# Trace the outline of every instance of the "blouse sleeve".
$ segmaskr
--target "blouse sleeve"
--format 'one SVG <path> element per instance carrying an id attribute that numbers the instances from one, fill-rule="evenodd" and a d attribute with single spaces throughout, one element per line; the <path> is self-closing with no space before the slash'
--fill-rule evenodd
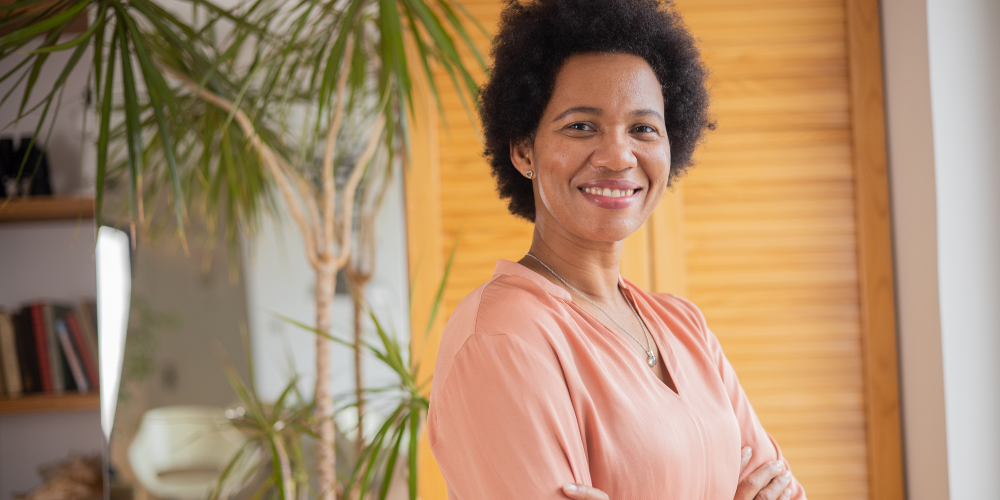
<path id="1" fill-rule="evenodd" d="M 565 499 L 560 486 L 570 482 L 592 484 L 582 436 L 562 373 L 554 353 L 530 346 L 520 338 L 503 334 L 473 334 L 455 355 L 453 365 L 431 403 L 428 419 L 428 432 L 431 448 L 449 486 L 451 500 Z"/>
<path id="2" fill-rule="evenodd" d="M 750 446 L 753 452 L 751 460 L 740 477 L 740 482 L 764 463 L 777 459 L 782 461 L 787 471 L 791 467 L 784 457 L 778 444 L 763 428 L 755 412 L 739 382 L 735 371 L 723 352 L 716 336 L 705 326 L 706 338 L 710 355 L 714 361 L 722 377 L 741 430 L 742 442 L 741 447 Z M 792 491 L 791 500 L 806 500 L 804 490 L 792 472 Z"/>

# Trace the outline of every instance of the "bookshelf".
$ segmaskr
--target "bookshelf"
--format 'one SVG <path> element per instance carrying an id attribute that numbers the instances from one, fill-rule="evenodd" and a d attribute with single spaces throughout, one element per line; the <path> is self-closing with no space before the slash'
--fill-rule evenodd
<path id="1" fill-rule="evenodd" d="M 0 199 L 0 224 L 24 222 L 88 220 L 94 218 L 94 200 L 90 198 L 62 197 L 45 197 L 37 197 L 6 199 Z M 77 393 L 68 393 L 60 395 L 40 394 L 33 394 L 15 398 L 5 398 L 0 395 L 0 415 L 17 413 L 50 412 L 99 409 L 100 402 L 98 393 L 81 394 Z"/>
<path id="2" fill-rule="evenodd" d="M 89 198 L 52 197 L 40 197 L 21 198 L 11 199 L 0 199 L 0 223 L 29 222 L 52 220 L 75 220 L 92 219 L 94 215 L 94 200 Z"/>
<path id="3" fill-rule="evenodd" d="M 0 276 L 4 277 L 0 289 L 0 306 L 12 313 L 31 303 L 77 304 L 82 300 L 92 300 L 96 295 L 96 231 L 93 199 L 67 196 L 0 198 Z M 37 471 L 40 465 L 63 459 L 72 452 L 101 453 L 104 439 L 101 429 L 100 400 L 97 390 L 85 394 L 67 390 L 59 395 L 32 393 L 13 398 L 0 394 L 0 500 L 11 499 L 14 492 L 27 492 L 39 486 L 43 480 Z"/>
<path id="4" fill-rule="evenodd" d="M 50 412 L 82 410 L 94 410 L 99 409 L 100 403 L 99 395 L 95 393 L 80 394 L 76 393 L 72 394 L 67 393 L 62 395 L 55 395 L 33 394 L 11 399 L 0 399 L 0 415 L 17 413 Z"/>

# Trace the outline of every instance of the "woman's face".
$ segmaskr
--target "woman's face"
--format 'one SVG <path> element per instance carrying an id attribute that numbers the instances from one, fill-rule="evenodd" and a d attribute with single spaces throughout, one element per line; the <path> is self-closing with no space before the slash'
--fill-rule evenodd
<path id="1" fill-rule="evenodd" d="M 533 144 L 514 145 L 511 149 L 512 161 L 522 174 L 532 169 L 536 211 L 536 225 L 545 227 L 553 224 L 576 238 L 595 241 L 621 241 L 638 229 L 652 213 L 667 187 L 670 167 L 670 149 L 664 122 L 664 103 L 659 82 L 650 66 L 640 57 L 622 54 L 591 53 L 575 55 L 567 59 L 557 76 L 553 93 L 542 115 Z"/>

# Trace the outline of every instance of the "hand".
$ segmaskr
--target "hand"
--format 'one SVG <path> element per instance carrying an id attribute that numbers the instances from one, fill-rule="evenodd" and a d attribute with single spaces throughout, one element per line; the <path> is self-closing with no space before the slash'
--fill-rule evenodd
<path id="1" fill-rule="evenodd" d="M 578 500 L 609 500 L 608 495 L 602 491 L 595 488 L 579 484 L 570 483 L 563 486 L 563 492 L 570 498 Z"/>
<path id="2" fill-rule="evenodd" d="M 734 500 L 786 500 L 790 498 L 791 494 L 790 482 L 792 477 L 790 471 L 784 470 L 783 463 L 778 460 L 765 463 L 739 483 Z M 740 476 L 748 464 L 752 455 L 751 447 L 743 447 Z"/>

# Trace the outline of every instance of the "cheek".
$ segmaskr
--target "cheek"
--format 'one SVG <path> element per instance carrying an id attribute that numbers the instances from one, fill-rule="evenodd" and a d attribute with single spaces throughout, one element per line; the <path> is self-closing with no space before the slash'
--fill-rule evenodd
<path id="1" fill-rule="evenodd" d="M 557 198 L 566 196 L 571 179 L 575 171 L 574 166 L 579 164 L 578 154 L 568 147 L 558 147 L 558 145 L 553 145 L 536 156 L 536 167 L 538 171 L 538 180 L 536 186 L 540 196 L 544 199 L 553 197 Z"/>
<path id="2" fill-rule="evenodd" d="M 668 148 L 658 148 L 654 151 L 651 151 L 646 155 L 644 164 L 646 165 L 645 172 L 649 180 L 651 189 L 662 189 L 666 187 L 668 183 L 670 175 L 670 153 Z"/>

